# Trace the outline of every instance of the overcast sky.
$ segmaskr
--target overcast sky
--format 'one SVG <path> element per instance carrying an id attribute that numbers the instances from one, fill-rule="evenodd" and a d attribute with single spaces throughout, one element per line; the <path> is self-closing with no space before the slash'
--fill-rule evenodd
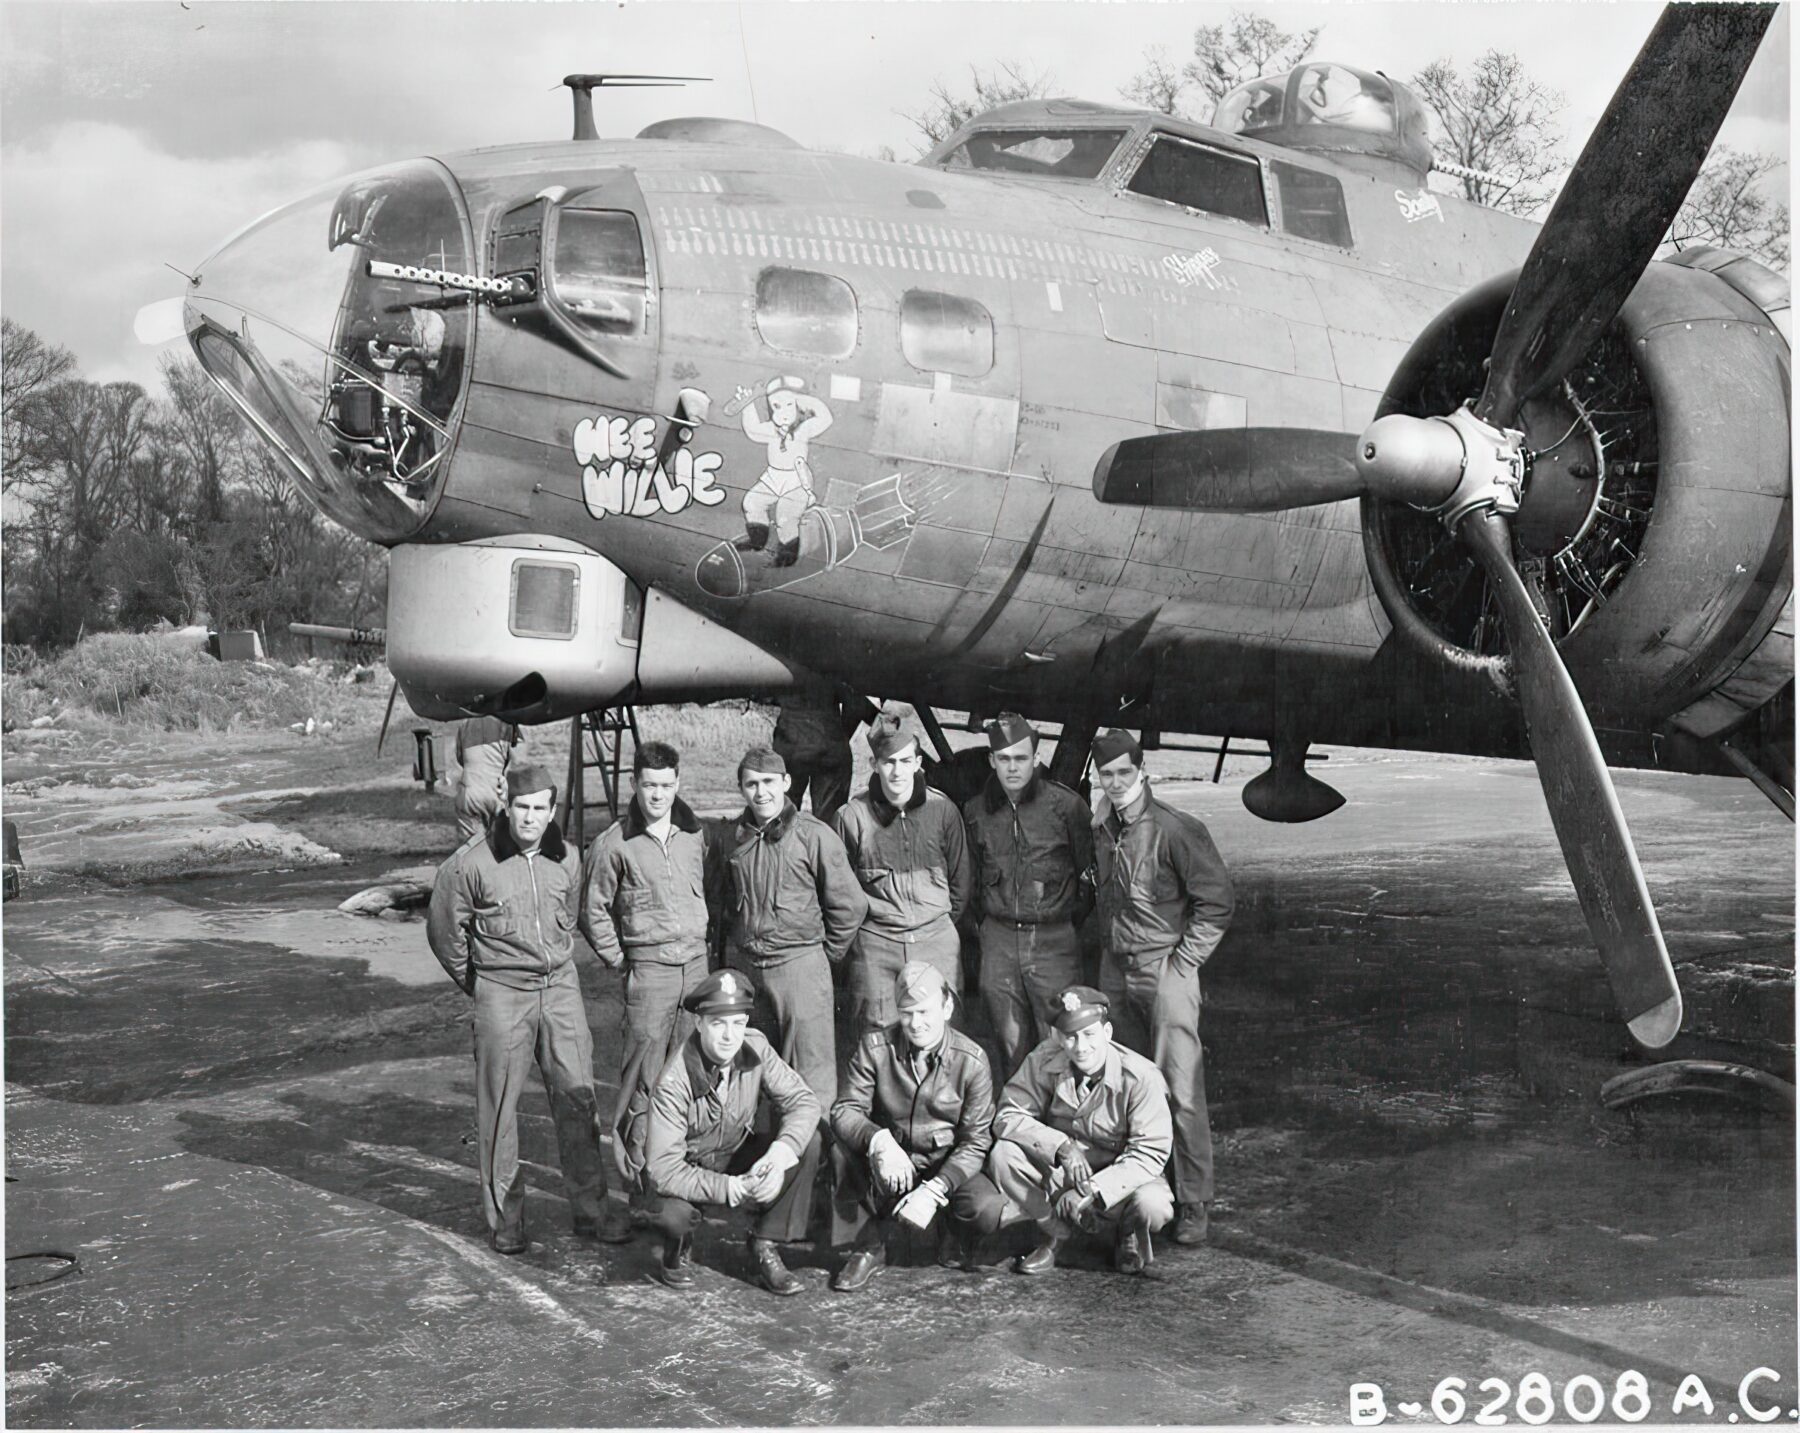
<path id="1" fill-rule="evenodd" d="M 1186 58 L 1196 26 L 1226 21 L 1231 4 L 969 0 L 712 3 L 473 3 L 282 0 L 137 0 L 133 3 L 0 2 L 0 303 L 6 314 L 73 350 L 88 378 L 154 380 L 156 355 L 131 337 L 138 307 L 181 291 L 166 263 L 190 268 L 246 220 L 339 174 L 401 157 L 569 135 L 569 98 L 556 81 L 574 69 L 710 75 L 691 88 L 607 91 L 597 102 L 600 132 L 627 137 L 655 119 L 694 113 L 758 119 L 810 146 L 872 154 L 885 145 L 910 156 L 918 136 L 904 115 L 923 108 L 934 80 L 966 89 L 969 66 L 1013 60 L 1053 78 L 1055 92 L 1112 101 L 1153 46 Z M 1466 65 L 1491 46 L 1517 51 L 1531 74 L 1567 96 L 1565 149 L 1571 161 L 1660 11 L 1654 3 L 1467 3 L 1460 2 L 1242 4 L 1289 29 L 1323 26 L 1314 54 L 1407 78 L 1436 57 Z M 1789 16 L 1783 7 L 1720 138 L 1738 147 L 1788 154 Z"/>

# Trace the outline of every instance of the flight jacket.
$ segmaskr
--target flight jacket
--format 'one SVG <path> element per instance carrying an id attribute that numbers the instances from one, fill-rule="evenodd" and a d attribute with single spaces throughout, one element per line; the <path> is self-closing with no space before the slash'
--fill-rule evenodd
<path id="1" fill-rule="evenodd" d="M 799 812 L 790 800 L 763 828 L 756 825 L 747 808 L 729 829 L 723 855 L 728 890 L 729 940 L 758 966 L 777 965 L 819 946 L 834 963 L 843 959 L 868 909 L 868 901 L 849 864 L 843 844 L 830 827 L 809 814 Z"/>
<path id="2" fill-rule="evenodd" d="M 883 1128 L 891 1132 L 922 1178 L 939 1178 L 947 1196 L 982 1170 L 993 1141 L 993 1089 L 986 1054 L 973 1040 L 949 1026 L 939 1047 L 927 1056 L 923 1078 L 915 1071 L 911 1048 L 900 1025 L 867 1033 L 850 1058 L 845 1090 L 829 1112 L 830 1129 L 843 1144 L 866 1157 L 872 1140 Z"/>
<path id="3" fill-rule="evenodd" d="M 706 834 L 699 818 L 678 796 L 672 805 L 670 836 L 666 845 L 648 833 L 643 814 L 634 796 L 620 819 L 591 843 L 584 862 L 581 928 L 603 962 L 615 968 L 625 961 L 680 965 L 707 954 L 710 923 Z"/>
<path id="4" fill-rule="evenodd" d="M 974 875 L 976 915 L 1017 923 L 1040 924 L 1082 918 L 1091 904 L 1091 890 L 1082 880 L 1090 873 L 1094 855 L 1092 817 L 1086 804 L 1074 792 L 1050 779 L 1040 766 L 1014 803 L 994 776 L 963 808 Z"/>
<path id="5" fill-rule="evenodd" d="M 724 1171 L 752 1130 L 759 1104 L 766 1097 L 779 1117 L 778 1138 L 801 1156 L 816 1134 L 821 1112 L 818 1099 L 797 1073 L 776 1054 L 762 1034 L 752 1029 L 729 1066 L 713 1067 L 702 1057 L 697 1034 L 691 1034 L 664 1068 L 651 1095 L 644 1167 L 656 1192 L 693 1203 L 726 1204 L 729 1177 Z"/>
<path id="6" fill-rule="evenodd" d="M 504 811 L 495 814 L 484 833 L 468 840 L 437 871 L 428 913 L 427 938 L 434 955 L 459 988 L 472 992 L 475 973 L 516 989 L 538 989 L 573 958 L 579 913 L 580 863 L 553 820 L 548 824 L 535 854 L 527 856 L 518 849 Z"/>
<path id="7" fill-rule="evenodd" d="M 1170 957 L 1179 968 L 1197 970 L 1211 956 L 1230 923 L 1235 903 L 1229 874 L 1205 826 L 1197 819 L 1157 800 L 1146 788 L 1124 817 L 1104 802 L 1094 821 L 1098 906 L 1105 948 L 1135 969 Z"/>
<path id="8" fill-rule="evenodd" d="M 1173 1150 L 1172 1121 L 1164 1079 L 1150 1060 L 1113 1041 L 1105 1064 L 1085 1096 L 1080 1091 L 1081 1075 L 1055 1035 L 1035 1047 L 1003 1090 L 994 1124 L 995 1137 L 1019 1144 L 1050 1165 L 1067 1139 L 1074 1139 L 1094 1171 L 1094 1188 L 1102 1208 L 1113 1208 L 1138 1187 L 1161 1177 Z"/>
<path id="9" fill-rule="evenodd" d="M 867 925 L 879 934 L 900 938 L 945 919 L 960 921 L 970 893 L 970 874 L 965 829 L 953 803 L 915 774 L 913 791 L 903 806 L 897 807 L 884 795 L 878 775 L 873 775 L 867 791 L 851 799 L 836 813 L 833 824 L 868 899 Z"/>

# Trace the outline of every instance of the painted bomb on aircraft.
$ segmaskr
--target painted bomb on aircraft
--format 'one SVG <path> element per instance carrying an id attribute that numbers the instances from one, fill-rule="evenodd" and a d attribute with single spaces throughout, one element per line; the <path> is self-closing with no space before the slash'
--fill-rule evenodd
<path id="1" fill-rule="evenodd" d="M 1151 112 L 1065 100 L 1025 101 L 982 114 L 913 166 L 807 151 L 769 128 L 726 119 L 665 120 L 630 140 L 585 138 L 408 160 L 342 182 L 253 223 L 200 266 L 184 307 L 192 347 L 325 514 L 391 549 L 389 663 L 419 714 L 552 721 L 608 704 L 774 691 L 806 678 L 984 715 L 1006 707 L 1063 723 L 1072 750 L 1097 723 L 1267 739 L 1274 760 L 1245 802 L 1269 819 L 1312 819 L 1342 800 L 1303 770 L 1309 742 L 1535 757 L 1588 922 L 1635 1035 L 1661 1045 L 1679 1028 L 1681 999 L 1604 763 L 1749 774 L 1792 810 L 1787 284 L 1750 259 L 1706 248 L 1649 263 L 1767 26 L 1765 7 L 1677 7 L 1658 24 L 1543 228 L 1430 189 L 1425 110 L 1403 84 L 1317 60 L 1228 95 L 1210 128 Z M 592 136 L 591 76 L 572 76 L 579 136 Z"/>

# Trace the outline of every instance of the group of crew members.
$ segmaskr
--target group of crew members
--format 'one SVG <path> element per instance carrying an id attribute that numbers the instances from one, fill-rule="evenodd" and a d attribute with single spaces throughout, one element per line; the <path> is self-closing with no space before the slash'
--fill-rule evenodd
<path id="1" fill-rule="evenodd" d="M 785 757 L 766 746 L 746 751 L 736 773 L 745 808 L 733 819 L 703 822 L 680 797 L 680 754 L 661 741 L 637 745 L 632 802 L 581 858 L 559 833 L 554 779 L 534 763 L 506 770 L 504 806 L 439 869 L 430 906 L 429 944 L 451 978 L 473 998 L 482 1203 L 493 1249 L 511 1255 L 527 1249 L 517 1103 L 534 1062 L 546 1086 L 576 1235 L 624 1243 L 643 1222 L 662 1233 L 661 1280 L 676 1289 L 693 1283 L 692 1236 L 706 1209 L 742 1210 L 758 1282 L 780 1296 L 801 1290 L 780 1250 L 807 1237 L 820 1162 L 831 1164 L 830 1243 L 844 1252 L 832 1288 L 863 1289 L 885 1263 L 886 1234 L 895 1224 L 937 1233 L 940 1264 L 972 1269 L 979 1239 L 1013 1222 L 1034 1221 L 1037 1244 L 1012 1262 L 1020 1274 L 1045 1273 L 1077 1232 L 1109 1238 L 1118 1270 L 1142 1273 L 1160 1229 L 1181 1245 L 1206 1241 L 1213 1159 L 1202 1064 L 1199 975 L 1233 913 L 1230 878 L 1203 824 L 1152 795 L 1138 742 L 1123 730 L 1102 732 L 1090 750 L 1100 793 L 1092 809 L 1037 764 L 1038 734 L 1016 714 L 988 724 L 990 780 L 962 809 L 926 781 L 919 736 L 889 717 L 871 728 L 872 780 L 826 820 L 795 808 Z M 612 1121 L 614 1159 L 632 1208 L 609 1198 L 590 1033 L 573 959 L 581 939 L 625 978 L 621 1086 Z M 994 1058 L 965 1028 L 963 933 L 979 934 L 979 989 L 996 1049 Z M 1099 978 L 1084 979 L 1079 922 L 1099 921 Z"/>

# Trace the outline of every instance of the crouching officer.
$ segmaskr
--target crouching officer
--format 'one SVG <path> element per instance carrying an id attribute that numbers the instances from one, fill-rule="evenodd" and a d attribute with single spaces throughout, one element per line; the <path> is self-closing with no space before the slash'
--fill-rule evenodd
<path id="1" fill-rule="evenodd" d="M 1054 1036 L 1035 1048 L 1004 1089 L 995 1122 L 996 1140 L 988 1164 L 993 1181 L 1007 1201 L 1007 1219 L 1036 1219 L 1042 1236 L 1038 1247 L 1014 1260 L 1017 1273 L 1038 1274 L 1053 1268 L 1058 1250 L 1075 1228 L 1115 1234 L 1115 1266 L 1124 1273 L 1141 1273 L 1152 1257 L 1150 1236 L 1173 1218 L 1173 1194 L 1163 1175 L 1174 1143 L 1164 1080 L 1153 1063 L 1114 1041 L 1107 997 L 1092 987 L 1074 986 L 1062 992 L 1053 1013 Z"/>
<path id="2" fill-rule="evenodd" d="M 982 1170 L 992 1143 L 993 1092 L 985 1054 L 975 1042 L 949 1026 L 956 999 L 941 969 L 916 960 L 903 966 L 893 985 L 899 1023 L 863 1036 L 849 1064 L 846 1090 L 830 1112 L 837 1194 L 833 1244 L 853 1244 L 851 1255 L 832 1281 L 833 1289 L 851 1292 L 865 1287 L 885 1261 L 882 1224 L 892 1218 L 922 1231 L 943 1211 L 937 1262 L 946 1267 L 967 1266 L 976 1239 L 999 1228 L 1002 1199 Z"/>
<path id="3" fill-rule="evenodd" d="M 517 1105 L 534 1060 L 545 1084 L 576 1234 L 618 1243 L 631 1238 L 629 1217 L 608 1199 L 593 1071 L 592 1040 L 573 957 L 580 893 L 579 857 L 566 844 L 554 819 L 556 788 L 547 770 L 534 764 L 515 767 L 506 774 L 507 806 L 490 823 L 485 836 L 470 839 L 437 871 L 426 931 L 433 953 L 458 986 L 473 997 L 480 1171 L 483 1204 L 493 1249 L 504 1254 L 520 1254 L 529 1246 L 524 1227 L 525 1185 L 519 1163 Z"/>
<path id="4" fill-rule="evenodd" d="M 690 1242 L 703 1205 L 740 1208 L 753 1215 L 749 1244 L 761 1285 L 781 1297 L 799 1293 L 801 1281 L 785 1266 L 777 1245 L 804 1239 L 819 1156 L 819 1102 L 805 1082 L 748 1023 L 757 993 L 748 977 L 726 969 L 709 975 L 682 1004 L 697 1020 L 695 1031 L 665 1067 L 651 1096 L 645 1164 L 653 1189 L 664 1198 L 654 1221 L 665 1237 L 659 1278 L 677 1289 L 693 1283 Z M 779 1124 L 775 1132 L 751 1133 L 759 1105 L 767 1102 Z"/>

